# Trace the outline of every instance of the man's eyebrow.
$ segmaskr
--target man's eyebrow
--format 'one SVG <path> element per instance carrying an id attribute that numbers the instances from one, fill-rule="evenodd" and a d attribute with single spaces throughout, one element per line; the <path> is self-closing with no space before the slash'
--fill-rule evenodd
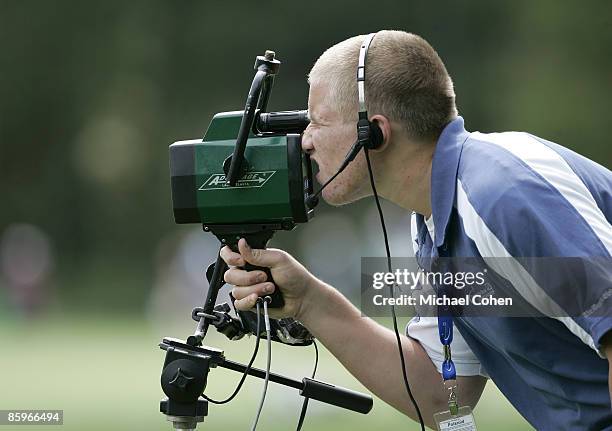
<path id="1" fill-rule="evenodd" d="M 329 124 L 330 120 L 329 115 L 330 114 L 324 111 L 322 112 L 320 111 L 311 113 L 309 109 L 309 111 L 308 116 L 310 121 L 320 125 L 324 125 Z"/>

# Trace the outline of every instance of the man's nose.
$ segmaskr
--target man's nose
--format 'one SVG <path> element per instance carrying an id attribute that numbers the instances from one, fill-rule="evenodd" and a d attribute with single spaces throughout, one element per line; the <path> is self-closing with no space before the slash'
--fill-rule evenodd
<path id="1" fill-rule="evenodd" d="M 302 139 L 302 151 L 309 154 L 313 151 L 314 151 L 314 147 L 312 143 L 311 133 L 310 132 L 309 127 L 307 127 L 303 134 Z"/>

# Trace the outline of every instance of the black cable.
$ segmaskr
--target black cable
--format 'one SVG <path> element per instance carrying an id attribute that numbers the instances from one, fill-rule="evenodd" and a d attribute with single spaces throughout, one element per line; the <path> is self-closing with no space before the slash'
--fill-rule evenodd
<path id="1" fill-rule="evenodd" d="M 421 412 L 411 390 L 408 380 L 400 335 L 399 334 L 397 323 L 397 319 L 394 304 L 391 307 L 392 312 L 393 324 L 399 351 L 403 377 L 407 392 L 416 410 L 422 431 L 425 431 L 425 427 Z M 381 206 L 375 185 L 368 149 L 364 147 L 371 186 L 375 199 L 380 219 L 383 232 L 387 258 L 388 270 L 391 274 L 392 269 L 389 242 Z M 390 288 L 391 297 L 394 298 L 394 287 L 391 283 Z"/>
<path id="2" fill-rule="evenodd" d="M 307 409 L 309 398 L 305 397 L 303 402 L 301 411 L 296 431 L 300 431 L 302 427 L 305 417 Z M 315 340 L 313 338 L 313 343 L 315 351 L 315 363 L 311 378 L 314 379 L 317 370 L 319 354 L 317 345 Z"/>
<path id="3" fill-rule="evenodd" d="M 219 401 L 214 399 L 210 398 L 204 394 L 201 395 L 208 401 L 214 404 L 223 404 L 227 403 L 233 399 L 237 395 L 246 379 L 246 378 L 257 355 L 261 336 L 260 333 L 260 305 L 259 300 L 256 304 L 256 312 L 257 316 L 256 331 L 257 332 L 256 339 L 255 348 L 250 360 L 245 370 L 241 379 L 233 393 L 227 399 Z"/>
<path id="4" fill-rule="evenodd" d="M 270 296 L 266 296 L 263 300 L 264 318 L 266 332 L 267 344 L 267 360 L 266 369 L 263 392 L 255 419 L 252 426 L 251 431 L 255 431 L 257 426 L 258 422 L 265 400 L 269 381 L 269 377 L 271 365 L 271 333 L 269 317 L 268 312 L 268 303 L 272 301 Z M 262 299 L 259 297 L 257 301 L 261 301 Z"/>

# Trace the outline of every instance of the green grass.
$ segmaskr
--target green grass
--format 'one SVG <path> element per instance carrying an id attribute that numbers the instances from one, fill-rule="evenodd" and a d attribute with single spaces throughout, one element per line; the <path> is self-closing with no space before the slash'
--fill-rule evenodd
<path id="1" fill-rule="evenodd" d="M 171 426 L 157 409 L 162 395 L 158 380 L 165 353 L 157 347 L 162 335 L 182 338 L 194 328 L 190 321 L 176 323 L 159 321 L 153 326 L 142 320 L 108 317 L 90 317 L 45 318 L 26 322 L 13 320 L 0 322 L 0 409 L 64 409 L 64 427 L 20 426 L 20 430 L 40 429 L 85 430 L 170 430 Z M 389 429 L 418 430 L 417 425 L 376 398 L 371 414 L 362 415 L 312 401 L 303 431 L 348 429 L 355 430 Z M 249 430 L 261 391 L 261 380 L 248 379 L 241 393 L 229 404 L 221 406 L 211 405 L 208 416 L 198 430 L 216 429 Z M 513 431 L 532 429 L 502 396 L 490 381 L 475 412 L 479 430 Z M 269 431 L 294 430 L 302 400 L 297 391 L 271 383 L 258 429 Z M 313 349 L 291 348 L 274 344 L 272 362 L 273 371 L 299 379 L 310 374 L 314 357 Z M 343 369 L 325 349 L 321 348 L 318 379 L 360 391 L 366 390 Z M 240 376 L 235 372 L 215 368 L 210 374 L 206 393 L 219 399 L 231 392 Z M 215 333 L 207 339 L 208 344 L 224 349 L 227 357 L 237 361 L 247 362 L 253 345 L 252 340 L 232 342 Z M 256 365 L 262 367 L 265 356 L 265 344 L 262 344 Z M 10 429 L 4 425 L 0 430 Z"/>

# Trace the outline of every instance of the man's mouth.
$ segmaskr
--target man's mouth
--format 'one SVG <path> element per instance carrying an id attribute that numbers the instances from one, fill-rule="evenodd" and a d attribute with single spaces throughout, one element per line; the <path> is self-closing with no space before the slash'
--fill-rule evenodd
<path id="1" fill-rule="evenodd" d="M 319 165 L 315 159 L 311 157 L 312 167 L 313 176 L 321 185 L 320 176 L 320 170 Z"/>

